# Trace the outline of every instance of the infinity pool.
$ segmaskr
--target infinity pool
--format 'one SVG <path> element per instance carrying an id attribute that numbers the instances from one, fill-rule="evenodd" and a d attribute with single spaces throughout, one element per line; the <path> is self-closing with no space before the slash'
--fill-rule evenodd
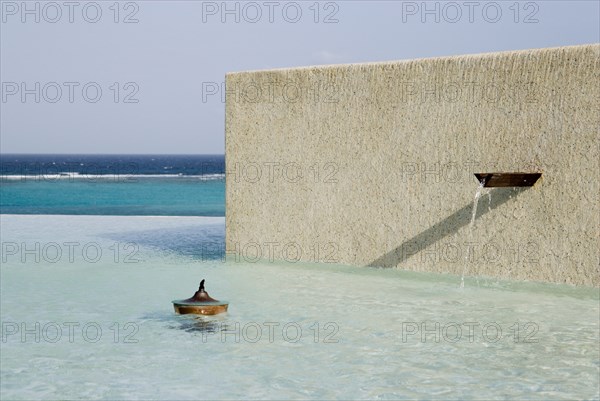
<path id="1" fill-rule="evenodd" d="M 1 399 L 468 399 L 599 399 L 599 290 L 550 285 L 512 283 L 480 280 L 480 286 L 469 279 L 461 290 L 459 277 L 329 265 L 224 262 L 217 253 L 200 259 L 190 250 L 195 242 L 222 243 L 225 219 L 193 217 L 27 216 L 2 215 L 1 322 Z M 231 302 L 229 314 L 207 318 L 174 315 L 171 300 L 191 297 L 203 277 L 210 296 Z"/>

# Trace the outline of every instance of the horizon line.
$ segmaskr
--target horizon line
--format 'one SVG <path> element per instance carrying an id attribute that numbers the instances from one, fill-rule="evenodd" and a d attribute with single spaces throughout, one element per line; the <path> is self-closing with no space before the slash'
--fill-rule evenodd
<path id="1" fill-rule="evenodd" d="M 73 155 L 77 156 L 86 155 L 111 156 L 224 156 L 226 153 L 37 153 L 15 152 L 0 152 L 0 156 L 9 155 L 37 155 L 60 156 L 66 156 Z"/>

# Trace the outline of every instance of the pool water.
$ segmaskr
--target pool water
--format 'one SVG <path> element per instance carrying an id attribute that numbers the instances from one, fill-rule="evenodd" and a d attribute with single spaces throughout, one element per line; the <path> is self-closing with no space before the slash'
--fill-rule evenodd
<path id="1" fill-rule="evenodd" d="M 223 241 L 224 219 L 195 217 L 28 216 L 2 215 L 1 320 L 1 399 L 479 399 L 599 399 L 600 369 L 598 290 L 551 285 L 514 283 L 469 279 L 461 290 L 459 277 L 332 265 L 225 262 L 217 253 L 201 258 L 186 251 L 190 246 L 176 233 L 186 233 L 200 241 Z M 171 300 L 191 297 L 204 277 L 209 296 L 230 302 L 229 313 L 211 317 L 175 316 Z"/>

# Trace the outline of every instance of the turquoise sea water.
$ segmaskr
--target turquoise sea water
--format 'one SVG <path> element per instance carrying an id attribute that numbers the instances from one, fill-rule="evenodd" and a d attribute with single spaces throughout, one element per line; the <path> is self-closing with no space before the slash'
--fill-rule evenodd
<path id="1" fill-rule="evenodd" d="M 0 212 L 6 214 L 61 214 L 84 215 L 121 215 L 224 216 L 225 208 L 225 183 L 224 178 L 205 180 L 199 178 L 173 177 L 163 178 L 159 177 L 147 178 L 133 178 L 123 181 L 116 181 L 109 179 L 97 179 L 93 181 L 86 179 L 27 180 L 5 180 L 0 185 Z"/>
<path id="2" fill-rule="evenodd" d="M 146 156 L 98 155 L 1 155 L 0 160 L 0 213 L 7 214 L 117 215 L 200 216 L 224 216 L 225 194 L 224 156 L 170 156 L 150 155 Z"/>

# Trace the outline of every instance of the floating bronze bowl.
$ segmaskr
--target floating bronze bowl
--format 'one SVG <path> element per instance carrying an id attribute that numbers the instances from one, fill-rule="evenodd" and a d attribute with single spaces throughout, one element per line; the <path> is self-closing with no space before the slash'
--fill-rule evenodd
<path id="1" fill-rule="evenodd" d="M 178 314 L 190 314 L 213 315 L 226 312 L 228 308 L 228 303 L 224 301 L 219 301 L 211 298 L 205 290 L 204 285 L 205 280 L 203 279 L 200 284 L 199 288 L 196 292 L 193 297 L 183 300 L 176 300 L 172 301 L 174 305 L 175 312 Z"/>
<path id="2" fill-rule="evenodd" d="M 187 304 L 182 301 L 173 301 L 175 312 L 178 314 L 192 314 L 209 315 L 213 315 L 226 312 L 228 308 L 228 304 L 219 302 L 214 303 L 194 304 Z"/>
<path id="3" fill-rule="evenodd" d="M 530 187 L 534 185 L 541 176 L 541 173 L 475 173 L 476 179 L 486 187 Z"/>

